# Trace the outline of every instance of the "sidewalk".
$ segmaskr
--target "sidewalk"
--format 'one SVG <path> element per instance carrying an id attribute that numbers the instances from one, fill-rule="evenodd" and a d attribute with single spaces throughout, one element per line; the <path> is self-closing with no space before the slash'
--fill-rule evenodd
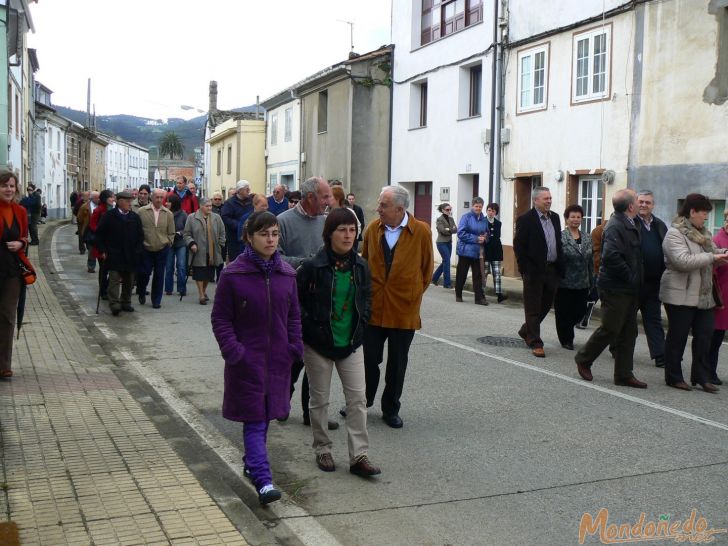
<path id="1" fill-rule="evenodd" d="M 38 266 L 38 247 L 31 247 L 30 258 L 38 270 L 38 280 L 28 291 L 24 326 L 14 348 L 13 359 L 14 378 L 0 381 L 0 512 L 0 544 L 18 544 L 11 537 L 17 524 L 22 545 L 100 544 L 247 544 L 235 527 L 199 483 L 111 370 L 111 365 L 105 355 L 98 358 L 90 353 L 75 326 L 65 313 Z"/>

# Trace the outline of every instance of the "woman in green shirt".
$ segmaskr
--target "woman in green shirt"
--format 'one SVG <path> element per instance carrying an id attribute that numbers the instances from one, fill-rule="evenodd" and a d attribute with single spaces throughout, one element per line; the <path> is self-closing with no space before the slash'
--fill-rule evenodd
<path id="1" fill-rule="evenodd" d="M 297 281 L 304 341 L 304 360 L 310 388 L 309 410 L 317 465 L 323 472 L 335 471 L 335 464 L 331 453 L 332 443 L 327 434 L 329 397 L 332 372 L 335 366 L 342 384 L 346 402 L 346 418 L 350 472 L 363 477 L 379 474 L 381 470 L 369 462 L 364 362 L 362 344 L 364 330 L 370 317 L 371 301 L 371 280 L 367 262 L 354 252 L 353 246 L 358 235 L 357 220 L 351 209 L 342 208 L 332 210 L 327 217 L 323 231 L 324 246 L 314 257 L 301 265 L 297 273 Z"/>

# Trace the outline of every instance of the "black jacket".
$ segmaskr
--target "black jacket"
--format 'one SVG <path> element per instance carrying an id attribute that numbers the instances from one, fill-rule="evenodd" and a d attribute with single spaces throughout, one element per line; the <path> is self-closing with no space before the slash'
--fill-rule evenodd
<path id="1" fill-rule="evenodd" d="M 371 314 L 371 277 L 367 262 L 355 253 L 355 261 L 353 268 L 355 293 L 355 323 L 350 346 L 343 348 L 334 346 L 331 324 L 331 310 L 333 291 L 334 268 L 331 262 L 326 248 L 322 248 L 313 258 L 304 262 L 297 270 L 297 281 L 303 338 L 304 342 L 325 357 L 333 359 L 345 358 L 362 344 L 364 331 Z"/>
<path id="2" fill-rule="evenodd" d="M 360 232 L 357 239 L 358 241 L 362 241 L 363 235 L 365 228 L 365 220 L 363 210 L 359 205 L 355 204 L 353 206 L 353 210 L 360 224 Z"/>
<path id="3" fill-rule="evenodd" d="M 548 249 L 545 236 L 537 210 L 534 208 L 519 217 L 516 222 L 516 231 L 514 241 L 514 250 L 521 275 L 526 276 L 531 275 L 535 276 L 544 274 L 546 270 Z M 564 263 L 561 239 L 561 226 L 559 216 L 551 211 L 549 216 L 554 227 L 557 255 L 556 266 L 560 276 L 564 276 Z"/>
<path id="4" fill-rule="evenodd" d="M 503 249 L 501 241 L 501 231 L 502 223 L 495 217 L 492 223 L 488 222 L 488 238 L 484 247 L 484 253 L 486 261 L 492 262 L 493 261 L 503 261 Z"/>
<path id="5" fill-rule="evenodd" d="M 643 277 L 642 252 L 639 223 L 636 217 L 634 226 L 624 213 L 614 213 L 605 227 L 604 232 L 598 283 L 598 289 L 622 293 L 638 293 L 642 284 Z"/>
<path id="6" fill-rule="evenodd" d="M 96 231 L 94 244 L 100 252 L 104 252 L 107 256 L 104 266 L 107 270 L 126 272 L 135 271 L 140 260 L 143 248 L 143 230 L 140 218 L 135 212 L 130 211 L 126 217 L 120 213 L 119 208 L 114 208 L 102 216 Z"/>

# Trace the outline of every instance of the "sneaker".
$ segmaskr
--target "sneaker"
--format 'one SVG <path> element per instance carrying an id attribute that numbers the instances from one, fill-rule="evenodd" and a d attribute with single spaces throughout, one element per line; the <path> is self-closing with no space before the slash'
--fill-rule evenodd
<path id="1" fill-rule="evenodd" d="M 277 501 L 281 499 L 281 492 L 277 489 L 271 484 L 269 484 L 264 486 L 258 490 L 259 503 L 262 505 L 266 505 L 273 502 Z"/>
<path id="2" fill-rule="evenodd" d="M 380 474 L 381 470 L 379 467 L 372 465 L 368 458 L 366 454 L 360 456 L 350 467 L 350 473 L 363 477 L 369 477 Z"/>

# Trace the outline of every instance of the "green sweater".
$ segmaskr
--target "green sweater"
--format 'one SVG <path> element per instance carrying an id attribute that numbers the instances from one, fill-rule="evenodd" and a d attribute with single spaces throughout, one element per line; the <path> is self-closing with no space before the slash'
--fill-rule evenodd
<path id="1" fill-rule="evenodd" d="M 331 328 L 335 347 L 346 347 L 351 343 L 352 331 L 355 315 L 354 303 L 355 289 L 353 281 L 353 271 L 340 272 L 335 270 L 334 275 L 334 286 L 332 298 Z"/>

